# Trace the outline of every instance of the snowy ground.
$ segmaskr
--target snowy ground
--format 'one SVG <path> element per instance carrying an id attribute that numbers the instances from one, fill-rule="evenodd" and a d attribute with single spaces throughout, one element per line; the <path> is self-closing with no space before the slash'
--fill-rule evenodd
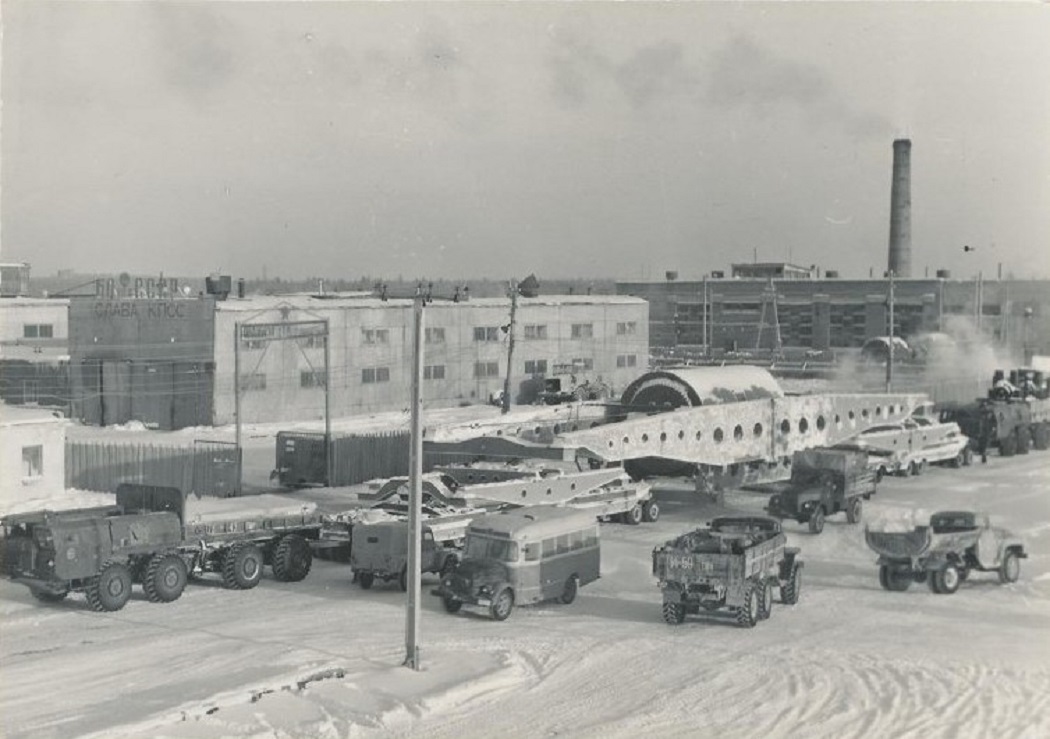
<path id="1" fill-rule="evenodd" d="M 602 525 L 602 579 L 584 588 L 574 605 L 549 604 L 517 610 L 502 624 L 476 614 L 445 615 L 436 598 L 424 595 L 422 672 L 404 669 L 404 595 L 394 588 L 358 589 L 346 565 L 319 560 L 304 583 L 279 583 L 268 577 L 252 591 L 226 591 L 215 583 L 193 583 L 173 605 L 150 604 L 139 592 L 122 612 L 92 613 L 81 596 L 52 607 L 37 604 L 23 587 L 0 582 L 0 733 L 7 737 L 340 737 L 368 735 L 454 737 L 501 734 L 518 737 L 573 736 L 860 736 L 1045 737 L 1050 731 L 1050 453 L 1035 453 L 960 470 L 934 469 L 921 478 L 887 479 L 865 511 L 869 521 L 899 522 L 909 511 L 978 506 L 1027 539 L 1031 557 L 1023 562 L 1021 582 L 1001 587 L 991 575 L 976 575 L 953 596 L 936 596 L 923 586 L 892 594 L 879 589 L 873 555 L 864 545 L 862 529 L 832 518 L 819 538 L 787 523 L 790 543 L 801 547 L 806 564 L 801 601 L 794 607 L 776 605 L 772 618 L 747 631 L 723 619 L 691 619 L 677 628 L 661 622 L 659 592 L 650 573 L 651 547 L 719 513 L 673 485 L 659 490 L 665 514 L 656 525 Z M 756 511 L 758 496 L 739 495 L 730 503 Z M 317 495 L 322 506 L 339 507 L 337 495 Z M 436 581 L 424 574 L 424 593 Z"/>

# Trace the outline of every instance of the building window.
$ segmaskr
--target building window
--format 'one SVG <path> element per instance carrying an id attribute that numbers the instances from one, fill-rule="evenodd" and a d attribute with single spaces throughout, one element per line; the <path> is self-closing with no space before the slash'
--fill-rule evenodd
<path id="1" fill-rule="evenodd" d="M 490 378 L 499 376 L 499 366 L 498 362 L 475 362 L 475 378 Z"/>
<path id="2" fill-rule="evenodd" d="M 364 344 L 370 345 L 389 344 L 389 329 L 362 329 L 362 340 Z"/>
<path id="3" fill-rule="evenodd" d="M 256 391 L 261 391 L 266 389 L 266 375 L 263 373 L 242 374 L 240 381 L 241 392 Z"/>
<path id="4" fill-rule="evenodd" d="M 325 343 L 325 336 L 321 335 L 311 335 L 300 339 L 299 338 L 300 344 L 303 348 L 323 348 Z"/>
<path id="5" fill-rule="evenodd" d="M 474 327 L 474 342 L 495 342 L 500 340 L 500 327 Z"/>
<path id="6" fill-rule="evenodd" d="M 617 335 L 623 336 L 626 335 L 632 335 L 636 334 L 637 328 L 636 322 L 633 321 L 629 322 L 617 322 Z"/>
<path id="7" fill-rule="evenodd" d="M 441 380 L 445 379 L 445 365 L 429 365 L 424 367 L 424 380 Z"/>
<path id="8" fill-rule="evenodd" d="M 24 333 L 23 338 L 31 339 L 40 338 L 53 338 L 53 324 L 24 324 Z"/>
<path id="9" fill-rule="evenodd" d="M 22 476 L 25 478 L 42 477 L 43 473 L 43 445 L 35 445 L 33 446 L 22 447 Z"/>
<path id="10" fill-rule="evenodd" d="M 525 360 L 525 373 L 531 375 L 539 375 L 546 374 L 547 370 L 547 360 L 543 359 L 544 360 Z"/>
<path id="11" fill-rule="evenodd" d="M 632 354 L 633 355 L 617 355 L 617 368 L 635 367 L 637 362 L 637 356 Z"/>
<path id="12" fill-rule="evenodd" d="M 593 324 L 589 323 L 584 323 L 582 324 L 572 324 L 571 329 L 571 337 L 574 339 L 584 339 L 593 338 Z"/>
<path id="13" fill-rule="evenodd" d="M 524 327 L 524 338 L 530 340 L 542 340 L 548 338 L 548 329 L 547 325 L 534 325 L 526 324 Z"/>
<path id="14" fill-rule="evenodd" d="M 573 358 L 572 363 L 573 371 L 592 371 L 594 366 L 593 358 Z"/>
<path id="15" fill-rule="evenodd" d="M 362 369 L 362 383 L 367 384 L 372 384 L 376 383 L 389 382 L 390 378 L 390 371 L 389 367 L 371 367 Z"/>
<path id="16" fill-rule="evenodd" d="M 425 343 L 430 344 L 445 343 L 446 340 L 445 335 L 445 327 L 434 327 L 432 328 L 425 328 Z"/>
<path id="17" fill-rule="evenodd" d="M 303 388 L 323 388 L 326 384 L 324 371 L 301 371 L 300 376 L 300 386 Z"/>

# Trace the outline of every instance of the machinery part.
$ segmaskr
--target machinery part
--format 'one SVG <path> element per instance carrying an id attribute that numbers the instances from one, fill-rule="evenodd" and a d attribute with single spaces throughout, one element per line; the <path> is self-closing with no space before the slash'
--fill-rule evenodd
<path id="1" fill-rule="evenodd" d="M 635 504 L 631 509 L 623 514 L 623 522 L 630 525 L 639 525 L 644 520 L 644 512 L 641 504 Z"/>
<path id="2" fill-rule="evenodd" d="M 886 590 L 896 592 L 902 592 L 908 590 L 914 579 L 910 570 L 892 565 L 885 564 L 880 566 L 879 575 L 879 581 L 881 586 Z"/>
<path id="3" fill-rule="evenodd" d="M 507 619 L 513 610 L 514 604 L 514 595 L 513 590 L 509 587 L 503 587 L 496 595 L 490 607 L 490 613 L 492 618 L 497 621 L 503 621 Z"/>
<path id="4" fill-rule="evenodd" d="M 818 505 L 816 509 L 811 514 L 808 523 L 809 532 L 819 535 L 823 531 L 825 520 L 824 512 L 822 507 Z"/>
<path id="5" fill-rule="evenodd" d="M 655 522 L 659 519 L 660 509 L 658 503 L 654 500 L 650 499 L 643 504 L 642 508 L 643 516 L 643 521 L 651 523 Z"/>
<path id="6" fill-rule="evenodd" d="M 848 500 L 846 511 L 847 522 L 850 524 L 856 524 L 861 521 L 863 509 L 863 500 L 859 497 L 855 497 Z"/>
<path id="7" fill-rule="evenodd" d="M 998 572 L 999 581 L 1003 584 L 1017 582 L 1020 572 L 1020 559 L 1015 551 L 1009 549 L 1005 554 Z"/>
<path id="8" fill-rule="evenodd" d="M 769 618 L 771 614 L 773 606 L 773 586 L 772 581 L 766 580 L 761 586 L 761 595 L 759 612 L 758 616 L 759 620 L 764 620 Z"/>
<path id="9" fill-rule="evenodd" d="M 69 592 L 68 590 L 59 592 L 55 592 L 37 589 L 30 589 L 32 596 L 39 601 L 45 603 L 56 603 L 60 602 L 66 598 Z"/>
<path id="10" fill-rule="evenodd" d="M 92 609 L 99 612 L 109 612 L 121 610 L 129 599 L 131 594 L 132 582 L 131 572 L 127 566 L 117 562 L 107 561 L 103 566 L 98 576 L 92 579 L 87 586 L 85 592 L 89 604 Z"/>
<path id="11" fill-rule="evenodd" d="M 371 588 L 374 582 L 374 574 L 370 572 L 361 572 L 357 574 L 357 580 L 359 585 L 362 589 L 367 590 Z"/>
<path id="12" fill-rule="evenodd" d="M 786 605 L 792 605 L 797 604 L 800 594 L 802 581 L 801 580 L 801 568 L 796 564 L 792 564 L 787 578 L 781 586 L 781 602 Z"/>
<path id="13" fill-rule="evenodd" d="M 222 565 L 222 580 L 225 587 L 229 589 L 247 590 L 255 587 L 261 579 L 264 562 L 263 552 L 255 544 L 248 542 L 239 542 L 232 545 L 226 553 Z"/>
<path id="14" fill-rule="evenodd" d="M 682 603 L 664 602 L 662 609 L 663 620 L 667 623 L 673 625 L 678 625 L 684 622 L 685 616 L 685 609 Z"/>
<path id="15" fill-rule="evenodd" d="M 142 583 L 144 592 L 150 602 L 159 603 L 173 602 L 179 598 L 186 586 L 188 579 L 188 573 L 186 565 L 182 558 L 175 554 L 166 554 L 158 553 L 150 558 L 146 567 Z"/>
<path id="16" fill-rule="evenodd" d="M 560 602 L 567 605 L 575 601 L 578 592 L 579 584 L 579 579 L 577 575 L 573 574 L 566 580 L 563 591 L 559 598 Z"/>
<path id="17" fill-rule="evenodd" d="M 446 612 L 453 614 L 458 613 L 462 607 L 462 602 L 449 596 L 444 596 L 442 600 Z"/>
<path id="18" fill-rule="evenodd" d="M 930 588 L 937 594 L 954 594 L 958 589 L 961 582 L 958 566 L 948 562 L 943 568 L 932 573 Z"/>
<path id="19" fill-rule="evenodd" d="M 312 564 L 312 552 L 310 546 L 304 538 L 296 534 L 290 534 L 281 538 L 274 552 L 272 566 L 274 575 L 277 580 L 287 582 L 297 582 L 302 580 L 309 574 Z"/>
<path id="20" fill-rule="evenodd" d="M 757 583 L 750 581 L 745 588 L 743 597 L 744 601 L 744 605 L 736 609 L 735 617 L 737 625 L 746 628 L 750 628 L 754 627 L 759 619 L 760 613 L 760 598 L 759 587 Z"/>

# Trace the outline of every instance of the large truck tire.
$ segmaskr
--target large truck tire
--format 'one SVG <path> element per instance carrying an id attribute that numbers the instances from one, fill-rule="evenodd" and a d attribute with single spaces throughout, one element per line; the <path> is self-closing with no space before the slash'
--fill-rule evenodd
<path id="1" fill-rule="evenodd" d="M 642 523 L 644 519 L 643 505 L 636 503 L 632 508 L 623 514 L 623 522 L 629 525 L 638 525 Z"/>
<path id="2" fill-rule="evenodd" d="M 846 512 L 847 522 L 850 524 L 856 524 L 861 521 L 863 510 L 863 501 L 861 497 L 858 496 L 850 499 L 847 503 Z"/>
<path id="3" fill-rule="evenodd" d="M 283 537 L 279 542 L 274 552 L 272 566 L 273 573 L 277 580 L 287 582 L 297 582 L 302 580 L 309 574 L 312 564 L 312 551 L 307 541 L 302 537 L 296 534 L 290 534 Z"/>
<path id="4" fill-rule="evenodd" d="M 664 602 L 662 608 L 662 615 L 665 622 L 671 625 L 679 625 L 683 623 L 685 618 L 685 609 L 682 603 Z"/>
<path id="5" fill-rule="evenodd" d="M 117 611 L 123 608 L 130 598 L 132 586 L 132 578 L 130 570 L 126 565 L 115 562 L 107 561 L 101 569 L 99 575 L 92 579 L 86 588 L 85 592 L 89 606 L 97 612 L 110 612 Z"/>
<path id="6" fill-rule="evenodd" d="M 894 592 L 902 592 L 908 590 L 914 580 L 912 572 L 886 564 L 880 566 L 879 575 L 880 585 L 886 590 Z"/>
<path id="7" fill-rule="evenodd" d="M 999 581 L 1003 584 L 1012 583 L 1018 580 L 1020 572 L 1020 559 L 1015 551 L 1012 550 L 1005 553 L 1004 557 L 998 572 Z"/>
<path id="8" fill-rule="evenodd" d="M 513 590 L 509 587 L 504 587 L 497 592 L 490 607 L 490 614 L 493 619 L 497 621 L 504 621 L 511 615 L 514 605 L 514 595 Z"/>
<path id="9" fill-rule="evenodd" d="M 797 564 L 793 564 L 786 579 L 781 586 L 781 602 L 786 605 L 794 605 L 798 603 L 802 582 L 802 568 Z"/>
<path id="10" fill-rule="evenodd" d="M 754 581 L 749 581 L 745 586 L 743 597 L 743 605 L 737 608 L 735 614 L 735 619 L 738 626 L 745 628 L 753 628 L 759 620 L 761 608 L 759 586 Z"/>
<path id="11" fill-rule="evenodd" d="M 1017 430 L 1016 453 L 1020 455 L 1028 454 L 1031 447 L 1031 432 L 1029 426 L 1019 426 Z"/>
<path id="12" fill-rule="evenodd" d="M 825 515 L 822 507 L 818 505 L 818 506 L 811 514 L 808 521 L 808 526 L 810 533 L 818 535 L 823 531 L 825 520 Z"/>
<path id="13" fill-rule="evenodd" d="M 773 607 L 773 584 L 771 580 L 766 580 L 760 587 L 759 620 L 767 620 L 771 615 Z"/>
<path id="14" fill-rule="evenodd" d="M 1000 457 L 1012 457 L 1016 452 L 1016 438 L 1015 433 L 1012 433 L 1001 439 L 999 445 Z"/>
<path id="15" fill-rule="evenodd" d="M 1044 422 L 1033 426 L 1032 439 L 1032 445 L 1033 449 L 1041 451 L 1050 448 L 1050 424 Z"/>
<path id="16" fill-rule="evenodd" d="M 959 588 L 961 581 L 958 567 L 950 563 L 940 569 L 932 573 L 932 577 L 930 578 L 931 588 L 935 593 L 946 595 L 954 594 Z"/>
<path id="17" fill-rule="evenodd" d="M 261 579 L 264 562 L 263 552 L 254 543 L 242 542 L 231 546 L 224 557 L 222 567 L 222 580 L 225 587 L 231 589 L 245 590 L 254 588 Z"/>
<path id="18" fill-rule="evenodd" d="M 155 603 L 162 603 L 173 602 L 179 598 L 185 589 L 188 579 L 188 572 L 184 561 L 177 554 L 156 554 L 149 559 L 144 573 L 142 585 L 148 600 Z"/>

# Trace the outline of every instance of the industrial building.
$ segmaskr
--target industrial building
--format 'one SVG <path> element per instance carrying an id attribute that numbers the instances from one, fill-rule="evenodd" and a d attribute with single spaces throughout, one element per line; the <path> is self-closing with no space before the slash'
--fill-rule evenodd
<path id="1" fill-rule="evenodd" d="M 642 298 L 649 302 L 650 340 L 652 347 L 663 349 L 686 345 L 732 350 L 775 348 L 778 335 L 781 345 L 815 349 L 860 348 L 868 339 L 888 335 L 889 279 L 848 280 L 831 277 L 822 279 L 708 279 L 695 281 L 617 282 L 617 294 Z M 942 278 L 894 280 L 894 335 L 908 338 L 924 333 L 947 331 L 963 321 L 1019 355 L 1045 353 L 1050 346 L 1050 281 L 1005 279 L 979 282 Z"/>
<path id="2" fill-rule="evenodd" d="M 217 299 L 214 295 L 190 296 L 174 291 L 164 298 L 111 295 L 70 299 L 70 354 L 73 413 L 87 422 L 108 425 L 135 419 L 161 429 L 234 422 L 239 404 L 243 423 L 321 419 L 327 406 L 333 417 L 407 408 L 410 395 L 413 300 L 332 294 Z M 648 364 L 648 304 L 632 296 L 584 296 L 517 297 L 513 322 L 515 340 L 510 375 L 513 402 L 532 402 L 545 379 L 558 379 L 567 390 L 589 381 L 617 393 Z M 425 309 L 424 401 L 429 407 L 485 402 L 504 387 L 510 350 L 511 298 L 475 298 L 467 300 L 431 302 Z"/>

